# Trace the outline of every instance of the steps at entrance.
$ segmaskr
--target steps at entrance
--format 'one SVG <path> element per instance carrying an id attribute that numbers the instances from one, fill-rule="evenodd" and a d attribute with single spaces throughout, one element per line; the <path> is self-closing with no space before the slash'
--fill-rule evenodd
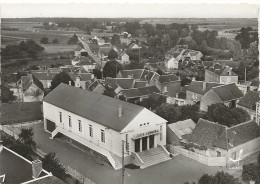
<path id="1" fill-rule="evenodd" d="M 161 147 L 163 146 L 158 146 L 158 147 L 147 150 L 140 152 L 137 153 L 140 157 L 144 163 L 140 166 L 141 169 L 149 167 L 153 165 L 159 164 L 159 163 L 167 161 L 171 159 L 171 158 L 167 152 Z"/>
<path id="2" fill-rule="evenodd" d="M 122 158 L 116 155 L 111 152 L 110 153 L 115 162 L 115 170 L 121 169 L 122 167 Z"/>

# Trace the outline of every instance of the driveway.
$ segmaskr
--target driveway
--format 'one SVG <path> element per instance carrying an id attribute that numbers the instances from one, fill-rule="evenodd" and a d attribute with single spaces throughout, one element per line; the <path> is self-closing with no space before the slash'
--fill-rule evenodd
<path id="1" fill-rule="evenodd" d="M 65 142 L 64 140 L 56 138 L 54 139 L 49 139 L 50 134 L 43 130 L 43 123 L 33 125 L 34 131 L 34 138 L 37 144 L 37 147 L 41 149 L 46 153 L 51 152 L 55 152 L 57 156 L 60 160 L 64 164 L 69 166 L 81 173 L 85 175 L 90 179 L 98 184 L 121 184 L 121 170 L 116 171 L 106 162 L 91 156 L 90 156 L 78 149 Z M 149 167 L 145 169 L 126 169 L 125 184 L 156 184 L 160 183 L 165 184 L 182 184 L 187 181 L 192 182 L 192 181 L 197 182 L 200 177 L 205 173 L 209 174 L 213 174 L 219 171 L 227 171 L 227 168 L 217 167 L 209 167 L 181 155 L 178 155 L 172 159 L 154 166 Z M 241 175 L 241 171 L 229 170 L 229 172 L 237 176 Z M 13 128 L 13 131 L 19 132 L 19 128 Z"/>

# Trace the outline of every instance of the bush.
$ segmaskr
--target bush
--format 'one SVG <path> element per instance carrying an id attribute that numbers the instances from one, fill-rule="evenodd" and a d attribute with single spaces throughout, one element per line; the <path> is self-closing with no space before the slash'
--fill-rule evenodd
<path id="1" fill-rule="evenodd" d="M 40 43 L 44 44 L 48 44 L 48 42 L 49 42 L 47 37 L 42 37 L 40 41 Z"/>
<path id="2" fill-rule="evenodd" d="M 260 184 L 260 169 L 258 164 L 254 163 L 249 163 L 251 164 L 243 165 L 242 178 L 243 181 L 249 181 L 253 180 L 257 183 L 255 184 Z"/>

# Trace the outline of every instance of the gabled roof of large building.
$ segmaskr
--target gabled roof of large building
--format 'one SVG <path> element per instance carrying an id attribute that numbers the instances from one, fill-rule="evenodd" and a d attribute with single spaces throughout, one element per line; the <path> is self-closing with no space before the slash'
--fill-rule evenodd
<path id="1" fill-rule="evenodd" d="M 90 120 L 109 128 L 113 129 L 120 132 L 145 108 L 140 106 L 139 106 L 119 100 L 103 95 L 96 94 L 82 89 L 67 85 L 62 83 L 46 96 L 44 97 L 43 101 L 51 104 L 73 113 Z M 119 106 L 123 107 L 122 108 L 122 115 L 123 116 L 119 117 Z"/>
<path id="2" fill-rule="evenodd" d="M 30 74 L 26 76 L 22 76 L 21 79 L 22 87 L 23 91 L 27 90 L 32 84 L 34 84 L 40 89 L 43 91 L 44 91 L 44 87 L 42 83 L 35 77 L 31 74 Z"/>
<path id="3" fill-rule="evenodd" d="M 134 88 L 139 88 L 146 87 L 148 83 L 146 82 L 148 81 L 135 81 L 133 89 Z"/>
<path id="4" fill-rule="evenodd" d="M 192 81 L 189 86 L 188 85 L 187 91 L 189 91 L 199 94 L 203 95 L 207 93 L 211 88 L 216 87 L 222 85 L 224 84 L 222 84 L 209 82 L 199 81 Z M 205 87 L 207 88 L 203 89 L 203 85 L 207 86 Z"/>
<path id="5" fill-rule="evenodd" d="M 170 124 L 168 125 L 169 129 L 175 133 L 178 137 L 180 139 L 181 139 L 183 135 L 191 134 L 196 125 L 194 121 L 190 119 L 186 119 L 188 120 L 179 121 L 175 123 Z"/>
<path id="6" fill-rule="evenodd" d="M 259 92 L 253 91 L 249 91 L 244 95 L 246 96 L 244 96 L 239 100 L 238 105 L 240 105 L 247 108 L 251 109 L 256 106 L 256 102 L 260 101 Z"/>
<path id="7" fill-rule="evenodd" d="M 166 75 L 160 75 L 159 77 L 159 81 L 160 83 L 164 83 L 173 82 L 179 80 L 179 78 L 174 74 L 170 74 Z"/>
<path id="8" fill-rule="evenodd" d="M 200 119 L 197 124 L 190 138 L 190 142 L 210 148 L 217 147 L 224 149 L 229 149 L 240 145 L 250 141 L 260 136 L 260 128 L 256 123 L 251 121 L 243 123 L 230 127 L 229 127 L 213 122 L 204 119 Z"/>
<path id="9" fill-rule="evenodd" d="M 213 91 L 219 96 L 222 101 L 228 101 L 236 99 L 243 97 L 243 94 L 241 90 L 240 91 L 238 87 L 237 87 L 235 83 L 230 83 L 232 84 L 223 85 L 215 87 L 212 88 Z"/>

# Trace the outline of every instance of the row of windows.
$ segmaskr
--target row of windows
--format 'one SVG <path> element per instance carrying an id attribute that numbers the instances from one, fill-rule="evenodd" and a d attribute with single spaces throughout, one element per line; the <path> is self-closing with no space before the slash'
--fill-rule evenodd
<path id="1" fill-rule="evenodd" d="M 105 143 L 105 134 L 104 130 L 101 129 L 101 142 Z M 93 137 L 93 126 L 91 125 L 89 125 L 89 136 L 92 137 Z M 81 120 L 78 120 L 78 128 L 79 132 L 82 132 L 82 124 Z M 72 127 L 71 116 L 68 116 L 69 127 Z M 59 112 L 60 123 L 62 123 L 62 112 Z"/>

